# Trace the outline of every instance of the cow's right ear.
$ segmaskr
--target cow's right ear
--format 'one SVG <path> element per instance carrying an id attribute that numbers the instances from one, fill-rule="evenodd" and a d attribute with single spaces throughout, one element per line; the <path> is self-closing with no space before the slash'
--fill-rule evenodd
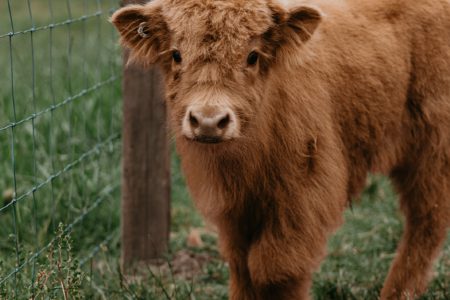
<path id="1" fill-rule="evenodd" d="M 303 42 L 309 40 L 316 30 L 322 20 L 322 14 L 317 8 L 309 6 L 301 6 L 289 11 L 289 15 L 286 21 L 286 28 L 291 35 L 295 35 Z"/>
<path id="2" fill-rule="evenodd" d="M 268 7 L 270 7 L 272 15 L 273 24 L 263 36 L 267 43 L 274 45 L 275 49 L 287 44 L 304 44 L 311 38 L 322 20 L 322 14 L 319 9 L 312 6 L 308 6 L 302 5 L 288 10 L 276 4 L 273 4 Z"/>
<path id="3" fill-rule="evenodd" d="M 150 4 L 144 5 L 132 5 L 124 7 L 116 11 L 112 16 L 110 20 L 120 33 L 121 44 L 131 50 L 130 60 L 136 60 L 146 65 L 156 63 L 161 56 L 161 54 L 169 50 L 170 44 L 170 33 L 161 11 L 160 7 Z"/>

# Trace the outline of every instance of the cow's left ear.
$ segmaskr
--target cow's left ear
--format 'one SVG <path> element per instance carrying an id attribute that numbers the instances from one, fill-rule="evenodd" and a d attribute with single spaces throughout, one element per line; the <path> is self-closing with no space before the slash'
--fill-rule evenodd
<path id="1" fill-rule="evenodd" d="M 295 8 L 288 12 L 288 16 L 286 22 L 286 30 L 292 32 L 286 34 L 296 34 L 304 42 L 310 39 L 310 38 L 314 33 L 319 25 L 322 19 L 322 13 L 316 8 L 308 6 L 302 6 Z"/>

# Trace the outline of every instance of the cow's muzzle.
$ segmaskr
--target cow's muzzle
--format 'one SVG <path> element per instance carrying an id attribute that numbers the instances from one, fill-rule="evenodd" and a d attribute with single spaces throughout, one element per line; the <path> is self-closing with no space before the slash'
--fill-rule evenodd
<path id="1" fill-rule="evenodd" d="M 204 106 L 192 106 L 187 109 L 182 126 L 182 132 L 187 138 L 196 142 L 211 144 L 216 144 L 226 140 L 229 140 L 236 137 L 238 128 L 237 127 L 237 122 L 236 117 L 232 110 L 226 107 L 206 105 Z"/>

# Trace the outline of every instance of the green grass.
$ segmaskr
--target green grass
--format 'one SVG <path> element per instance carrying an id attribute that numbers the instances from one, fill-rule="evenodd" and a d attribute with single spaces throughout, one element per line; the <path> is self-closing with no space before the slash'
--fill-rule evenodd
<path id="1" fill-rule="evenodd" d="M 315 299 L 377 299 L 402 231 L 402 217 L 397 208 L 397 199 L 387 179 L 383 177 L 373 176 L 359 202 L 354 204 L 353 210 L 348 209 L 345 213 L 346 222 L 331 239 L 329 243 L 329 254 L 314 278 L 313 293 Z M 101 275 L 97 274 L 93 279 L 96 291 L 100 291 L 108 299 L 227 299 L 228 267 L 220 258 L 217 248 L 217 236 L 206 229 L 203 235 L 204 246 L 197 248 L 190 248 L 185 244 L 191 228 L 202 228 L 204 224 L 192 204 L 179 171 L 179 159 L 174 155 L 172 162 L 172 172 L 173 220 L 170 252 L 166 258 L 166 262 L 162 267 L 144 270 L 143 274 L 131 277 L 127 279 L 122 277 L 118 267 L 117 257 L 104 254 Z M 449 299 L 450 295 L 450 239 L 435 267 L 434 278 L 427 293 L 422 299 Z"/>
<path id="2" fill-rule="evenodd" d="M 15 33 L 35 27 L 35 32 L 20 33 L 10 38 L 4 35 L 12 30 L 6 0 L 0 3 L 0 48 L 0 196 L 4 194 L 0 207 L 0 282 L 18 266 L 20 270 L 0 285 L 0 299 L 30 299 L 33 295 L 38 299 L 63 299 L 64 292 L 73 299 L 227 299 L 228 267 L 221 259 L 217 249 L 217 238 L 213 231 L 205 229 L 205 224 L 193 206 L 179 169 L 179 159 L 174 155 L 172 161 L 172 227 L 170 250 L 162 266 L 145 269 L 135 276 L 124 276 L 119 267 L 120 243 L 118 232 L 119 227 L 121 116 L 120 73 L 121 58 L 112 27 L 106 21 L 111 7 L 117 6 L 116 0 L 30 0 L 33 20 L 30 19 L 27 0 L 10 0 Z M 345 212 L 346 223 L 329 241 L 329 255 L 314 278 L 313 292 L 316 299 L 376 299 L 395 251 L 402 229 L 402 216 L 398 213 L 396 197 L 387 179 L 373 176 L 369 186 L 353 209 Z M 435 267 L 435 277 L 424 299 L 450 299 L 450 240 Z M 191 248 L 185 244 L 192 228 L 201 228 L 203 246 Z M 52 28 L 39 29 L 51 23 L 58 24 Z M 11 198 L 14 193 L 18 201 L 12 205 Z M 67 19 L 74 20 L 69 24 L 60 24 Z M 50 13 L 49 2 L 54 12 Z M 102 14 L 94 16 L 101 9 Z"/>
<path id="3" fill-rule="evenodd" d="M 0 2 L 0 196 L 4 195 L 0 203 L 0 281 L 6 281 L 0 286 L 5 298 L 29 299 L 37 290 L 37 279 L 41 271 L 48 269 L 49 263 L 47 256 L 59 242 L 58 223 L 66 224 L 64 233 L 71 232 L 72 243 L 71 250 L 77 259 L 83 261 L 96 251 L 99 244 L 104 240 L 117 241 L 117 229 L 119 225 L 121 101 L 120 90 L 120 70 L 121 58 L 114 31 L 107 21 L 112 7 L 117 7 L 116 1 L 56 0 L 14 0 Z M 11 8 L 12 25 L 9 13 Z"/>

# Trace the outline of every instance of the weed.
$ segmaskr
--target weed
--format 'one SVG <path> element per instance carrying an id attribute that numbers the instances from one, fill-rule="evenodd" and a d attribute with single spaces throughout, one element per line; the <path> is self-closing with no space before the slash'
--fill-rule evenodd
<path id="1" fill-rule="evenodd" d="M 77 300 L 83 299 L 82 290 L 84 278 L 85 276 L 79 267 L 78 260 L 73 257 L 72 241 L 69 233 L 65 231 L 65 227 L 60 222 L 56 236 L 55 243 L 51 245 L 46 256 L 47 260 L 40 264 L 34 288 L 31 288 L 32 292 L 30 299 L 36 300 L 41 299 L 62 299 L 66 300 L 70 299 Z"/>

